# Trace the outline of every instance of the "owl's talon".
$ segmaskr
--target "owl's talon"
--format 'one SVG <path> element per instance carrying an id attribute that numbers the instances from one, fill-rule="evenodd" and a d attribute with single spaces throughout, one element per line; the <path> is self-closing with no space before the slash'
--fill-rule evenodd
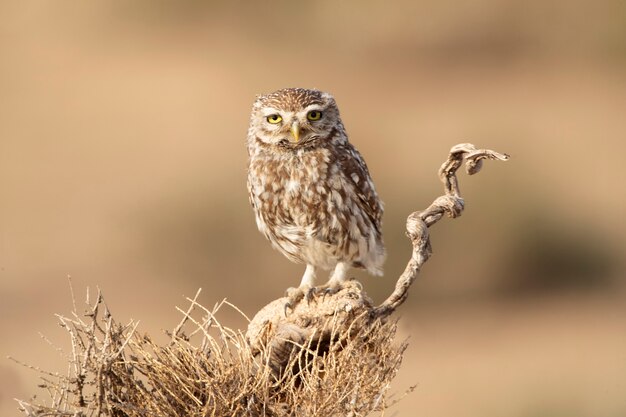
<path id="1" fill-rule="evenodd" d="M 327 295 L 332 295 L 339 291 L 337 289 L 329 288 L 325 288 L 323 292 L 323 299 L 324 301 Z"/>
<path id="2" fill-rule="evenodd" d="M 318 289 L 315 287 L 310 287 L 306 292 L 304 297 L 308 305 L 317 295 Z"/>
<path id="3" fill-rule="evenodd" d="M 287 309 L 289 309 L 293 312 L 297 304 L 305 297 L 309 302 L 309 294 L 313 288 L 309 289 L 301 287 L 293 288 L 294 287 L 286 289 L 285 296 L 288 299 L 284 306 L 285 316 L 287 315 Z"/>
<path id="4" fill-rule="evenodd" d="M 331 295 L 333 295 L 340 291 L 343 287 L 343 286 L 342 282 L 334 282 L 331 280 L 330 282 L 322 286 L 317 288 L 317 292 L 322 294 L 323 300 L 325 300 L 326 296 Z"/>

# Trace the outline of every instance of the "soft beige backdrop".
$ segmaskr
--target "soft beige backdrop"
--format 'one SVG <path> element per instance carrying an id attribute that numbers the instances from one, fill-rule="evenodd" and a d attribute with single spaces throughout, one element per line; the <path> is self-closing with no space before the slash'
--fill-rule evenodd
<path id="1" fill-rule="evenodd" d="M 624 152 L 626 148 L 626 8 L 621 0 L 583 1 L 343 1 L 300 2 L 100 1 L 80 2 L 3 0 L 0 9 L 0 416 L 18 416 L 14 399 L 38 393 L 36 374 L 3 358 L 8 355 L 46 369 L 64 371 L 62 356 L 37 335 L 41 332 L 62 349 L 69 345 L 53 314 L 70 312 L 69 274 L 80 299 L 87 288 L 100 287 L 118 320 L 141 320 L 140 328 L 153 334 L 174 326 L 180 318 L 174 307 L 203 287 L 201 302 L 210 306 L 226 297 L 249 315 L 299 281 L 303 269 L 274 252 L 256 229 L 245 191 L 245 139 L 249 110 L 255 94 L 290 86 L 316 87 L 334 93 L 351 139 L 364 155 L 386 205 L 384 228 L 389 255 L 384 279 L 358 274 L 368 291 L 379 301 L 390 291 L 410 251 L 402 226 L 409 211 L 425 207 L 441 190 L 435 172 L 453 144 L 466 141 L 512 154 L 511 162 L 489 164 L 476 178 L 460 177 L 467 208 L 461 219 L 439 223 L 431 232 L 435 252 L 401 311 L 401 336 L 411 338 L 405 361 L 391 391 L 401 393 L 416 383 L 417 389 L 392 409 L 396 416 L 626 416 L 626 299 L 623 261 L 625 237 Z M 242 328 L 245 322 L 226 311 L 223 320 Z"/>

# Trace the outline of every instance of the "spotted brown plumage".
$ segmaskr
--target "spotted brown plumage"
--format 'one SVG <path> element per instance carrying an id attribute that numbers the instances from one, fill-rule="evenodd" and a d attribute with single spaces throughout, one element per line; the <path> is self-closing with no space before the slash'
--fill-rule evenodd
<path id="1" fill-rule="evenodd" d="M 381 227 L 383 208 L 363 158 L 349 142 L 334 99 L 330 94 L 316 90 L 289 88 L 258 97 L 253 106 L 247 141 L 249 156 L 248 179 L 249 198 L 255 213 L 258 228 L 270 241 L 272 245 L 292 261 L 307 264 L 300 286 L 300 293 L 313 286 L 317 268 L 333 270 L 329 283 L 332 288 L 344 281 L 349 267 L 363 268 L 376 275 L 381 275 L 385 255 Z"/>

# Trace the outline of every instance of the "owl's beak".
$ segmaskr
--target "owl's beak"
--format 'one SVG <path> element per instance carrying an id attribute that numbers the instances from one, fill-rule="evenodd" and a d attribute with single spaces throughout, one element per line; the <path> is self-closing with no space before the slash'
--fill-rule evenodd
<path id="1" fill-rule="evenodd" d="M 291 127 L 292 138 L 290 138 L 290 141 L 294 143 L 296 143 L 299 141 L 300 131 L 300 127 L 298 122 L 297 121 L 293 123 Z"/>

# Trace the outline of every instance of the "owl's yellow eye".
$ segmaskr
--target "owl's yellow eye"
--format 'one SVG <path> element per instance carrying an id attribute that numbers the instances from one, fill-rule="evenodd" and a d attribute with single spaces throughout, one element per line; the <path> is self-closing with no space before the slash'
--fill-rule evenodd
<path id="1" fill-rule="evenodd" d="M 308 120 L 315 121 L 319 120 L 321 118 L 322 114 L 322 112 L 317 110 L 311 110 L 313 111 L 309 111 L 307 115 Z"/>
<path id="2" fill-rule="evenodd" d="M 277 124 L 281 122 L 282 121 L 282 117 L 280 115 L 276 114 L 273 114 L 267 117 L 267 121 L 272 124 Z"/>

